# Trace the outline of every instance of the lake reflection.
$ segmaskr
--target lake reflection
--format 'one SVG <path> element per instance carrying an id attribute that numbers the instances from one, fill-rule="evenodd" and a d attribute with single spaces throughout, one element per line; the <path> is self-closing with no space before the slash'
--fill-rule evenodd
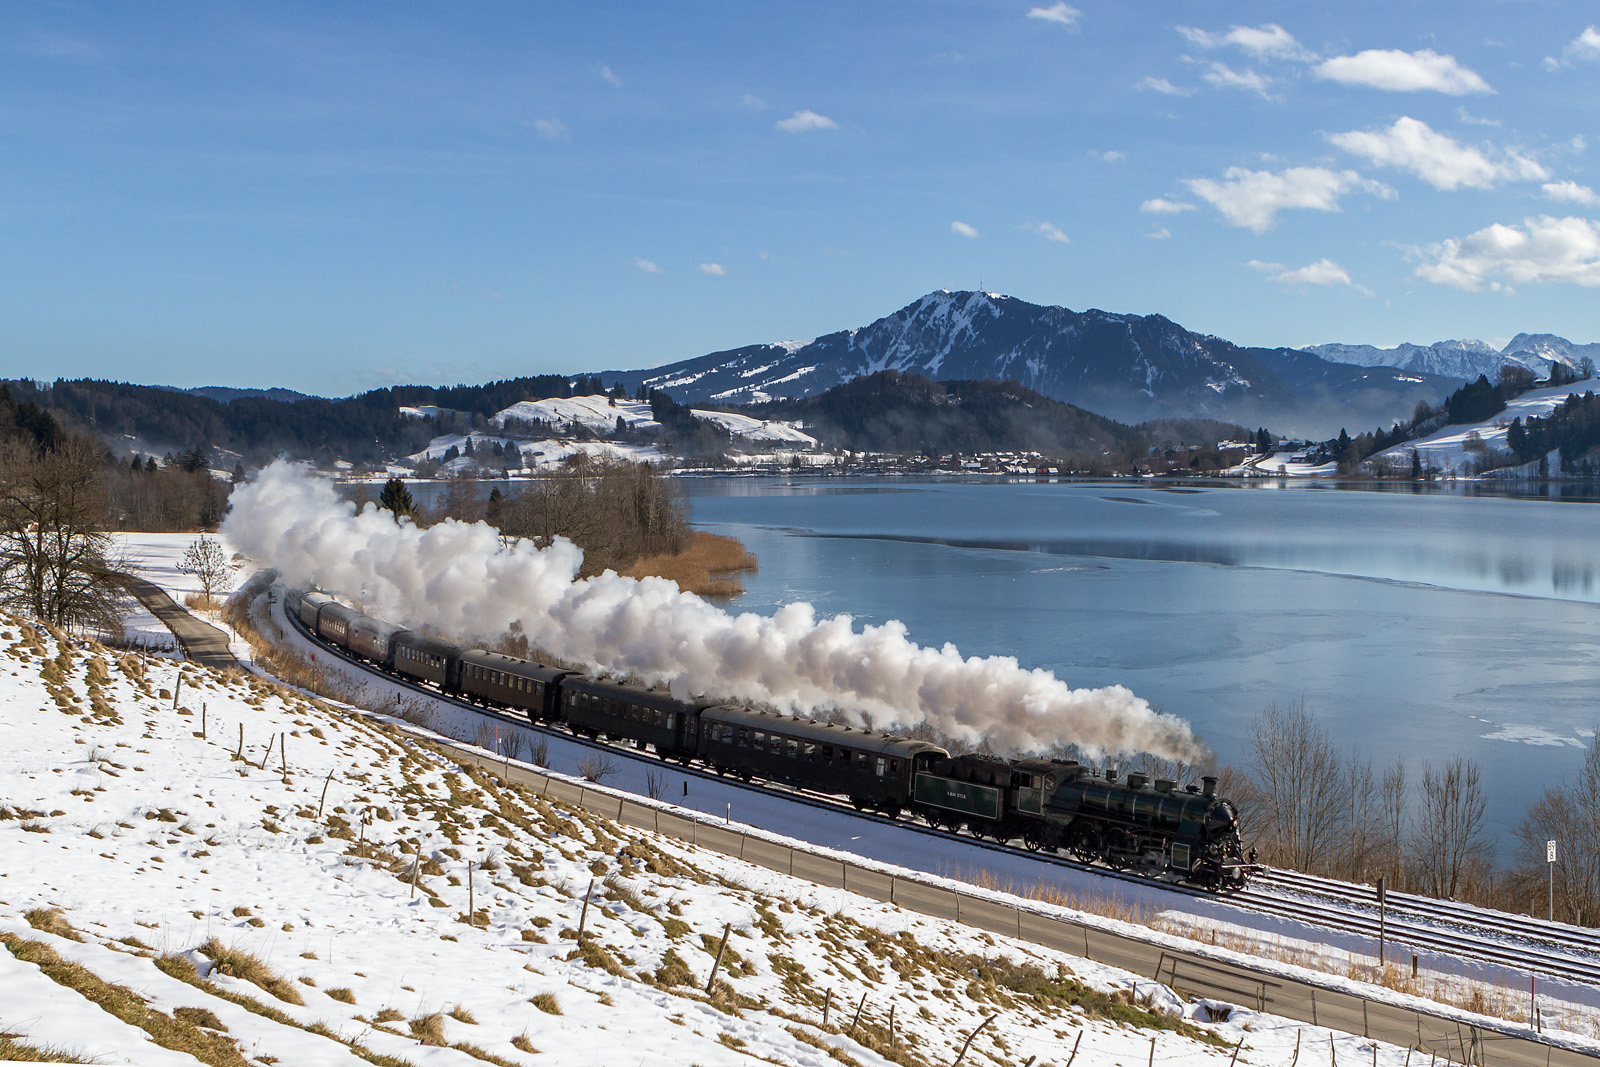
<path id="1" fill-rule="evenodd" d="M 899 618 L 922 643 L 954 642 L 967 654 L 1006 654 L 1053 671 L 1074 685 L 1122 684 L 1190 722 L 1226 760 L 1240 760 L 1247 723 L 1266 703 L 1304 701 L 1341 745 L 1358 747 L 1380 765 L 1402 756 L 1420 777 L 1420 762 L 1460 753 L 1484 764 L 1495 833 L 1507 835 L 1532 799 L 1577 767 L 1600 712 L 1595 703 L 1600 511 L 1593 503 L 1442 492 L 1343 491 L 1325 486 L 1161 486 L 1144 483 L 1009 483 L 894 479 L 803 480 L 733 478 L 690 481 L 696 524 L 731 528 L 761 560 L 734 609 L 767 612 L 796 598 L 867 623 Z"/>

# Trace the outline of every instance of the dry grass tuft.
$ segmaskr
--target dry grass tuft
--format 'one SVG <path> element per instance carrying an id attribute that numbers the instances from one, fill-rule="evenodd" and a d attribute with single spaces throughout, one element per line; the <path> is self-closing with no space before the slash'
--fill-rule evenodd
<path id="1" fill-rule="evenodd" d="M 444 1012 L 434 1012 L 413 1018 L 409 1023 L 411 1035 L 424 1045 L 443 1047 L 448 1045 L 444 1029 Z"/>
<path id="2" fill-rule="evenodd" d="M 0 1033 L 0 1060 L 8 1062 L 39 1062 L 83 1064 L 93 1062 L 82 1058 L 76 1054 L 54 1047 L 42 1047 L 29 1044 L 21 1040 L 21 1035 Z"/>
<path id="3" fill-rule="evenodd" d="M 356 1004 L 356 999 L 352 990 L 344 987 L 332 988 L 325 991 L 327 996 L 335 1000 L 352 1005 Z"/>
<path id="4" fill-rule="evenodd" d="M 555 995 L 550 992 L 544 992 L 530 998 L 529 1003 L 548 1014 L 559 1016 L 563 1014 L 561 1006 Z"/>
<path id="5" fill-rule="evenodd" d="M 215 963 L 215 973 L 250 982 L 282 1001 L 294 1005 L 304 1005 L 304 1000 L 294 986 L 278 976 L 260 959 L 241 949 L 224 946 L 218 939 L 212 938 L 200 946 L 200 952 Z"/>
<path id="6" fill-rule="evenodd" d="M 730 597 L 743 593 L 743 584 L 733 575 L 758 571 L 757 559 L 735 538 L 699 531 L 691 532 L 689 544 L 682 553 L 643 557 L 621 571 L 624 576 L 638 578 L 654 576 L 676 581 L 681 589 L 710 597 Z"/>
<path id="7" fill-rule="evenodd" d="M 447 1012 L 448 1015 L 459 1022 L 470 1025 L 476 1025 L 477 1021 L 471 1012 L 463 1005 L 457 1004 Z"/>
<path id="8" fill-rule="evenodd" d="M 525 1053 L 535 1055 L 539 1054 L 539 1050 L 533 1045 L 525 1032 L 512 1038 L 511 1043 L 513 1047 Z"/>
<path id="9" fill-rule="evenodd" d="M 24 913 L 24 918 L 34 929 L 73 941 L 82 942 L 83 938 L 78 934 L 59 908 L 35 908 Z"/>

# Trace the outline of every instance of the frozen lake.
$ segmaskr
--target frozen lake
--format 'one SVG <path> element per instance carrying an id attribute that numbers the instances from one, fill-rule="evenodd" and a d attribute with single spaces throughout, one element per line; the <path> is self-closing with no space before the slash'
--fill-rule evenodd
<path id="1" fill-rule="evenodd" d="M 1532 800 L 1576 769 L 1600 715 L 1594 696 L 1600 672 L 1600 509 L 1593 503 L 1434 492 L 1354 491 L 1327 486 L 1155 485 L 1145 482 L 1055 483 L 893 479 L 708 478 L 689 480 L 696 524 L 740 537 L 762 562 L 731 609 L 765 613 L 796 599 L 870 623 L 899 618 L 921 643 L 955 642 L 965 654 L 1008 654 L 1084 687 L 1123 683 L 1159 707 L 1188 719 L 1225 762 L 1240 762 L 1248 723 L 1266 704 L 1304 701 L 1341 747 L 1361 749 L 1378 767 L 1403 757 L 1419 778 L 1422 761 L 1463 754 L 1484 766 L 1492 831 L 1510 848 L 1510 833 Z"/>

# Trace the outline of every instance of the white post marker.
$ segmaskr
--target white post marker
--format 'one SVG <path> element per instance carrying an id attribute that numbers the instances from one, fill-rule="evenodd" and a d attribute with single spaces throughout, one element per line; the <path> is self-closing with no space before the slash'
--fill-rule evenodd
<path id="1" fill-rule="evenodd" d="M 1554 865 L 1557 860 L 1557 841 L 1548 839 L 1546 848 L 1549 874 L 1549 920 L 1553 922 L 1553 871 Z"/>

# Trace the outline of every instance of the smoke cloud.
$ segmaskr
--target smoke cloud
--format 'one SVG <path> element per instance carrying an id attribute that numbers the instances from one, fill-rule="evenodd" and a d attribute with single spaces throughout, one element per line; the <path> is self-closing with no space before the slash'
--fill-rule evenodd
<path id="1" fill-rule="evenodd" d="M 850 616 L 820 618 L 807 602 L 788 604 L 769 616 L 729 613 L 661 578 L 629 579 L 610 572 L 580 580 L 581 550 L 563 539 L 541 550 L 524 541 L 507 547 L 489 525 L 448 520 L 422 530 L 373 506 L 360 510 L 298 464 L 279 461 L 236 490 L 222 532 L 233 546 L 281 573 L 285 582 L 359 600 L 369 613 L 409 627 L 431 629 L 461 642 L 493 642 L 516 623 L 534 646 L 613 675 L 638 674 L 653 683 L 668 683 L 675 694 L 768 703 L 802 715 L 837 709 L 876 729 L 928 725 L 973 743 L 985 738 L 996 751 L 1049 752 L 1073 742 L 1093 756 L 1145 752 L 1168 758 L 1199 759 L 1205 752 L 1184 720 L 1157 711 L 1123 686 L 1076 690 L 1046 671 L 1021 667 L 1013 656 L 963 657 L 951 643 L 937 649 L 916 645 L 898 620 L 857 630 Z"/>

